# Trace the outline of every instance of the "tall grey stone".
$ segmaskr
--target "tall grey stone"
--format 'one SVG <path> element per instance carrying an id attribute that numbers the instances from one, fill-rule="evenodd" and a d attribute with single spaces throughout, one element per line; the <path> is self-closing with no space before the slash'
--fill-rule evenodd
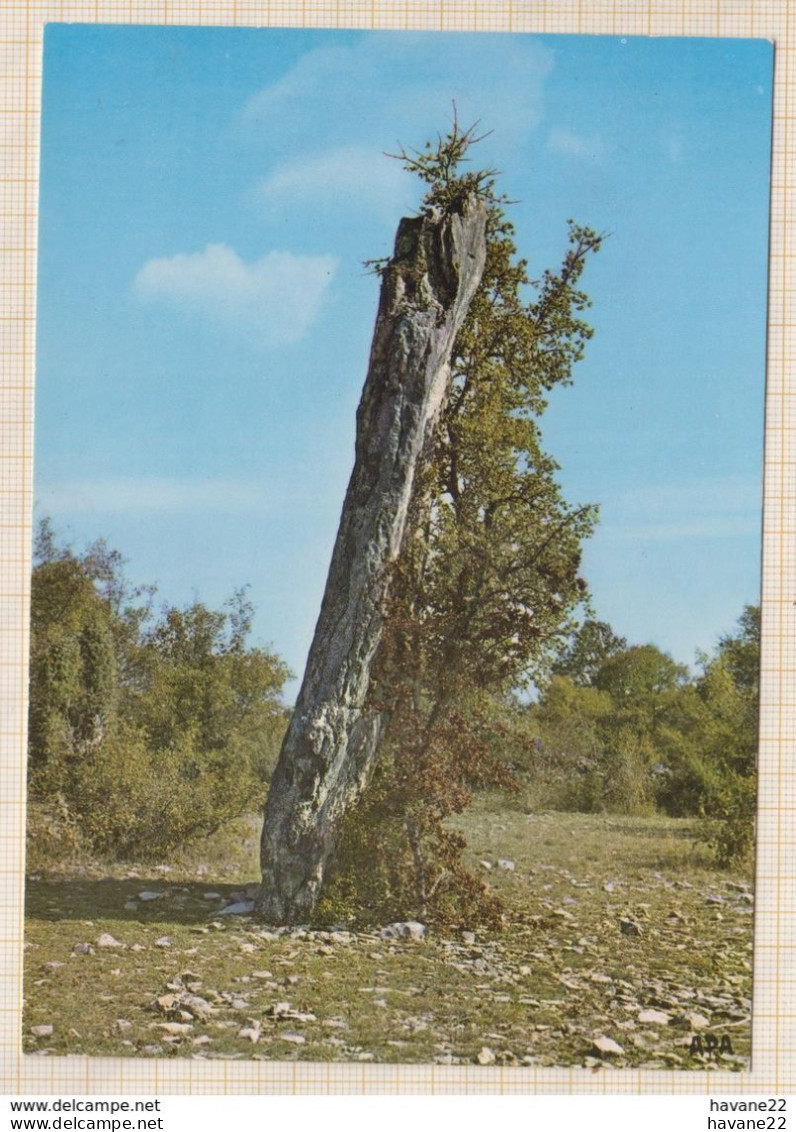
<path id="1" fill-rule="evenodd" d="M 341 819 L 367 783 L 378 741 L 382 718 L 366 702 L 372 666 L 381 635 L 388 566 L 397 557 L 403 539 L 416 470 L 430 442 L 446 397 L 453 343 L 482 277 L 486 255 L 486 208 L 473 194 L 448 211 L 400 221 L 394 252 L 384 271 L 367 375 L 358 409 L 354 466 L 346 494 L 322 604 L 301 688 L 268 793 L 261 844 L 262 884 L 257 911 L 272 923 L 299 922 L 308 917 L 318 899 Z"/>

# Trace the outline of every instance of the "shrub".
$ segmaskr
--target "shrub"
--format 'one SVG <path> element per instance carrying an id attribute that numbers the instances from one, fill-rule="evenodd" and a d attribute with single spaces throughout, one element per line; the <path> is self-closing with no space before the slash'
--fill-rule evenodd
<path id="1" fill-rule="evenodd" d="M 121 573 L 121 558 L 99 542 L 82 555 L 58 548 L 48 527 L 48 538 L 36 541 L 39 557 L 33 574 L 29 767 L 30 859 L 88 851 L 107 857 L 144 859 L 162 856 L 260 804 L 288 718 L 279 696 L 289 670 L 273 652 L 247 644 L 254 610 L 240 590 L 221 612 L 196 602 L 184 609 L 170 607 L 154 618 L 148 605 L 135 604 L 142 591 L 130 590 Z"/>
<path id="2" fill-rule="evenodd" d="M 416 918 L 439 927 L 483 925 L 495 928 L 502 924 L 503 908 L 498 898 L 462 865 L 461 854 L 467 843 L 460 834 L 443 826 L 422 804 L 407 807 L 401 815 L 386 801 L 387 779 L 384 785 L 369 792 L 366 800 L 346 817 L 331 872 L 314 916 L 319 923 L 351 921 L 361 924 L 375 924 Z"/>
<path id="3" fill-rule="evenodd" d="M 705 810 L 703 824 L 696 834 L 698 840 L 708 845 L 713 851 L 718 864 L 723 867 L 746 862 L 752 857 L 755 843 L 756 785 L 753 777 L 735 774 L 725 778 L 710 798 Z"/>
<path id="4" fill-rule="evenodd" d="M 57 795 L 48 802 L 29 800 L 26 811 L 26 871 L 30 874 L 60 867 L 73 867 L 82 860 L 86 852 L 86 847 L 77 824 L 70 812 L 63 795 Z"/>

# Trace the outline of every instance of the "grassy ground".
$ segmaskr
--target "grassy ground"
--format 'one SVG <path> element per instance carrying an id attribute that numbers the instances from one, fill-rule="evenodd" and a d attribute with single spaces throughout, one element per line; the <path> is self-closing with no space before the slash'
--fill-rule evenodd
<path id="1" fill-rule="evenodd" d="M 690 839 L 688 823 L 669 819 L 495 811 L 485 798 L 460 821 L 472 848 L 471 864 L 504 897 L 513 921 L 504 933 L 429 935 L 422 941 L 382 940 L 378 932 L 266 930 L 253 919 L 218 914 L 257 878 L 253 836 L 234 860 L 218 863 L 197 856 L 165 869 L 73 870 L 70 875 L 40 875 L 28 881 L 24 1043 L 28 1053 L 65 1054 L 412 1062 L 710 1068 L 745 1068 L 750 1049 L 752 903 L 748 876 L 715 871 Z M 693 1035 L 725 1038 L 723 1056 L 692 1054 Z"/>

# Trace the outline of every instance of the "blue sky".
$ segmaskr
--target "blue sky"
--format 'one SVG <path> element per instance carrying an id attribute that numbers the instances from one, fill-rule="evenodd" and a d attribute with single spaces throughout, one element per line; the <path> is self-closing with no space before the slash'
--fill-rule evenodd
<path id="1" fill-rule="evenodd" d="M 382 152 L 417 145 L 448 125 L 454 99 L 461 119 L 492 131 L 476 158 L 498 168 L 532 277 L 561 261 L 569 216 L 610 236 L 585 273 L 595 335 L 569 389 L 555 393 L 542 430 L 570 502 L 600 502 L 602 523 L 583 556 L 597 614 L 635 642 L 653 641 L 686 663 L 715 644 L 759 590 L 772 47 L 766 41 L 51 25 L 46 30 L 42 132 L 35 486 L 36 508 L 78 547 L 101 535 L 126 555 L 132 580 L 157 583 L 162 601 L 222 603 L 238 585 L 250 584 L 259 643 L 271 643 L 300 675 L 318 610 L 353 451 L 354 413 L 365 374 L 378 286 L 361 262 L 389 253 L 398 218 L 416 207 L 421 187 Z"/>

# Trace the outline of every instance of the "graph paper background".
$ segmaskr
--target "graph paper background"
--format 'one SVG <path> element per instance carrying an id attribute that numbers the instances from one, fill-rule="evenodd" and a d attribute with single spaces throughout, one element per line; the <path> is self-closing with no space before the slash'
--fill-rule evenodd
<path id="1" fill-rule="evenodd" d="M 0 1021 L 0 1092 L 5 1093 L 490 1093 L 796 1093 L 796 762 L 793 755 L 796 725 L 796 380 L 792 376 L 796 306 L 796 201 L 796 3 L 789 0 L 462 0 L 55 0 L 2 0 L 0 19 L 0 543 Z M 35 324 L 38 146 L 43 25 L 50 20 L 59 22 L 383 28 L 600 34 L 766 37 L 776 43 L 767 398 L 765 523 L 763 569 L 763 669 L 753 1028 L 753 1067 L 749 1073 L 571 1070 L 221 1062 L 23 1057 L 20 1051 L 22 976 L 25 740 Z"/>

